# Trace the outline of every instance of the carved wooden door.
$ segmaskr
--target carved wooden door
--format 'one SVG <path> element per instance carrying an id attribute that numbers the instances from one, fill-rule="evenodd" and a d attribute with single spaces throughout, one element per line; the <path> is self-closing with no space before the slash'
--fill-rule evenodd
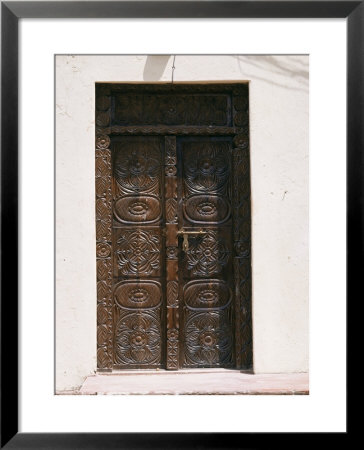
<path id="1" fill-rule="evenodd" d="M 177 128 L 169 114 L 165 117 L 159 112 L 158 120 L 167 123 L 159 126 L 97 128 L 96 174 L 98 257 L 98 369 L 139 369 L 164 368 L 168 369 L 213 367 L 248 368 L 251 364 L 249 158 L 246 131 L 236 126 L 247 106 L 246 86 L 230 87 L 204 86 L 203 96 L 193 97 L 193 107 L 201 102 L 199 111 L 211 106 L 205 93 L 220 96 L 212 105 L 225 105 L 227 111 L 199 116 L 192 112 L 183 115 L 183 119 L 202 121 L 201 117 L 221 122 L 221 126 L 203 125 Z M 132 123 L 139 119 L 135 112 L 118 112 L 118 98 L 100 95 L 98 108 L 103 122 L 106 110 L 112 121 L 120 114 L 129 114 Z M 149 86 L 147 100 L 141 96 L 133 100 L 145 107 L 146 102 L 160 103 L 151 95 Z M 163 91 L 179 92 L 183 87 L 158 87 Z M 153 118 L 150 112 L 143 119 L 152 122 Z M 186 92 L 191 96 L 194 89 L 190 87 Z"/>
<path id="2" fill-rule="evenodd" d="M 162 367 L 164 361 L 163 354 L 165 312 L 165 281 L 163 223 L 164 192 L 163 179 L 163 142 L 162 137 L 122 137 L 113 141 L 113 230 L 114 324 L 114 366 L 121 368 Z"/>
<path id="3" fill-rule="evenodd" d="M 231 195 L 232 191 L 231 138 L 220 138 L 199 137 L 178 139 L 178 166 L 180 175 L 178 179 L 178 221 L 182 229 L 183 236 L 182 247 L 180 241 L 179 276 L 179 297 L 181 301 L 180 314 L 180 367 L 233 367 L 235 360 L 234 350 L 233 293 L 234 280 L 233 275 Z"/>

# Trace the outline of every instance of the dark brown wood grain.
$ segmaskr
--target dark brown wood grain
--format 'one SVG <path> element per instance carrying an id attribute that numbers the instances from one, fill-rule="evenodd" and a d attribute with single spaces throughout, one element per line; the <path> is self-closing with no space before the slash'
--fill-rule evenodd
<path id="1" fill-rule="evenodd" d="M 244 84 L 190 85 L 133 85 L 99 84 L 96 95 L 96 207 L 98 314 L 98 369 L 157 368 L 169 369 L 215 367 L 250 368 L 252 363 L 250 223 L 249 140 L 249 109 L 248 86 Z"/>
<path id="2" fill-rule="evenodd" d="M 245 128 L 233 126 L 202 126 L 180 125 L 172 126 L 164 125 L 132 126 L 114 125 L 110 127 L 106 127 L 96 126 L 96 133 L 99 135 L 170 135 L 176 136 L 181 135 L 203 135 L 201 136 L 226 135 L 235 136 L 235 135 L 243 132 Z"/>
<path id="3" fill-rule="evenodd" d="M 166 291 L 167 299 L 167 331 L 166 354 L 166 369 L 171 370 L 176 370 L 180 367 L 178 365 L 180 348 L 179 335 L 179 310 L 180 308 L 178 294 L 179 275 L 178 258 L 178 234 L 177 211 L 177 159 L 176 136 L 165 136 L 165 192 L 166 248 L 166 279 L 167 287 Z"/>
<path id="4" fill-rule="evenodd" d="M 106 135 L 100 135 L 96 137 L 95 164 L 95 180 L 96 198 L 95 202 L 96 212 L 96 240 L 97 286 L 97 356 L 98 368 L 101 370 L 109 370 L 112 368 L 113 354 L 113 330 L 112 307 L 112 186 L 111 159 L 110 138 Z M 110 114 L 110 110 L 106 108 L 101 110 L 105 114 Z M 100 111 L 100 103 L 97 103 L 96 109 L 98 115 Z"/>
<path id="5" fill-rule="evenodd" d="M 180 261 L 181 271 L 180 294 L 182 306 L 181 313 L 181 334 L 182 350 L 179 364 L 183 367 L 235 367 L 235 341 L 233 317 L 234 305 L 232 301 L 233 271 L 231 197 L 232 165 L 231 156 L 232 150 L 230 138 L 197 137 L 199 138 L 179 138 L 178 153 L 181 169 L 179 192 L 181 192 L 180 215 L 183 228 L 190 231 L 199 230 L 204 234 L 189 236 L 189 249 L 183 252 Z"/>
<path id="6" fill-rule="evenodd" d="M 165 284 L 164 275 L 164 262 L 161 251 L 164 246 L 162 230 L 162 216 L 164 201 L 164 175 L 163 140 L 159 137 L 120 137 L 111 139 L 113 186 L 113 274 L 114 348 L 113 363 L 115 367 L 128 368 L 151 368 L 162 367 L 164 363 Z"/>

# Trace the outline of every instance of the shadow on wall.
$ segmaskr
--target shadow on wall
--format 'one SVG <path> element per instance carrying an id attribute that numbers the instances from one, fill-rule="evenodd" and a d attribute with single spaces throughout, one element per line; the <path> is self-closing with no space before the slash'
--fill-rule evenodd
<path id="1" fill-rule="evenodd" d="M 143 73 L 143 81 L 158 81 L 162 78 L 169 61 L 172 55 L 147 55 L 146 61 Z"/>
<path id="2" fill-rule="evenodd" d="M 234 57 L 238 63 L 240 72 L 245 79 L 256 79 L 288 89 L 303 91 L 307 92 L 309 84 L 309 67 L 308 56 L 305 61 L 301 56 L 282 55 L 278 56 L 268 55 L 254 55 L 248 56 L 238 55 Z M 273 82 L 271 73 L 276 74 Z"/>
<path id="3" fill-rule="evenodd" d="M 308 92 L 309 82 L 309 62 L 308 57 L 303 58 L 299 55 L 231 55 L 237 62 L 242 79 L 256 79 L 287 89 Z M 143 80 L 155 82 L 160 81 L 171 81 L 173 67 L 173 55 L 147 55 L 143 73 Z M 166 69 L 169 64 L 168 75 L 164 76 Z"/>

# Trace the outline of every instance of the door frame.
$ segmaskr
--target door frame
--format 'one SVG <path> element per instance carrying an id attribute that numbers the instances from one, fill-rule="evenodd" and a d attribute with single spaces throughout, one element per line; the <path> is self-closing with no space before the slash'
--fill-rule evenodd
<path id="1" fill-rule="evenodd" d="M 252 324 L 251 239 L 249 121 L 249 83 L 224 83 L 215 84 L 198 83 L 158 84 L 96 83 L 95 175 L 96 197 L 96 253 L 97 275 L 97 371 L 113 371 L 113 314 L 112 227 L 112 175 L 110 142 L 112 136 L 158 135 L 165 136 L 232 136 L 233 193 L 232 198 L 234 255 L 233 259 L 234 273 L 235 315 L 235 352 L 237 369 L 252 369 Z M 191 93 L 228 93 L 232 101 L 229 106 L 230 126 L 162 125 L 132 125 L 122 126 L 113 124 L 113 94 L 123 92 L 135 93 L 146 90 L 160 93 L 177 93 L 181 91 Z M 167 362 L 169 349 L 176 348 L 175 334 L 170 333 L 172 339 L 167 338 Z M 173 317 L 178 316 L 177 311 L 166 311 Z M 166 363 L 166 369 L 175 369 L 178 367 L 169 367 Z"/>

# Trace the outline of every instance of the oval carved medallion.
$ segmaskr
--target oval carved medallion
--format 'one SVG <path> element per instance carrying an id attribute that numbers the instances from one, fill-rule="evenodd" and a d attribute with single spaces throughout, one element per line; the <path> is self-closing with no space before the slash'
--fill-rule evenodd
<path id="1" fill-rule="evenodd" d="M 144 309 L 153 308 L 159 305 L 161 300 L 161 286 L 159 282 L 153 281 L 123 281 L 116 285 L 114 292 L 114 298 L 117 305 L 124 308 L 142 308 Z"/>
<path id="2" fill-rule="evenodd" d="M 230 208 L 228 202 L 223 197 L 215 195 L 196 195 L 188 198 L 184 204 L 184 216 L 190 221 L 196 223 L 207 223 L 218 224 L 227 220 L 230 215 Z"/>
<path id="3" fill-rule="evenodd" d="M 214 308 L 224 308 L 230 303 L 231 297 L 231 291 L 224 281 L 218 280 L 199 280 L 197 281 L 192 281 L 187 284 L 184 289 L 184 300 L 187 306 L 188 307 L 193 309 Z"/>
<path id="4" fill-rule="evenodd" d="M 161 215 L 161 206 L 158 198 L 150 195 L 138 196 L 130 195 L 132 196 L 125 196 L 117 200 L 114 205 L 114 214 L 117 220 L 124 223 L 140 223 L 138 222 L 148 223 L 153 222 L 159 219 Z"/>

